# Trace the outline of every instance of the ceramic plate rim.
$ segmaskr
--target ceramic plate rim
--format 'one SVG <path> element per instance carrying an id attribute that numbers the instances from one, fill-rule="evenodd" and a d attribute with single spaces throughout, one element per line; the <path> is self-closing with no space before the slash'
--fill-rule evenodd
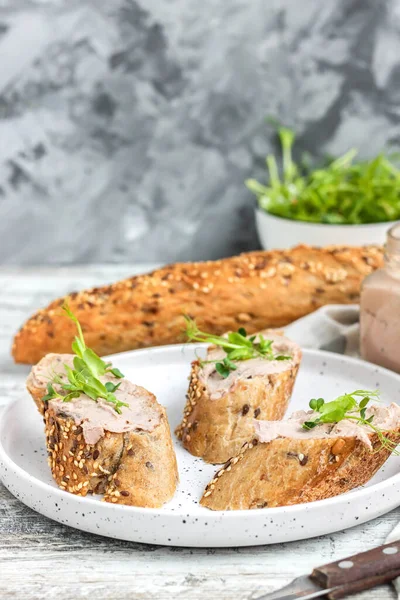
<path id="1" fill-rule="evenodd" d="M 204 514 L 198 515 L 199 520 L 204 517 L 209 521 L 218 521 L 222 518 L 227 519 L 234 519 L 240 516 L 252 519 L 256 519 L 267 514 L 272 517 L 286 513 L 284 512 L 297 513 L 307 512 L 313 507 L 318 508 L 348 502 L 349 497 L 355 500 L 369 495 L 372 489 L 377 492 L 384 490 L 400 479 L 400 470 L 398 474 L 393 475 L 382 481 L 367 487 L 361 487 L 351 492 L 351 496 L 347 493 L 342 494 L 325 499 L 295 505 L 258 509 L 250 509 L 226 511 L 208 511 Z M 40 480 L 26 471 L 11 459 L 4 447 L 2 439 L 3 430 L 6 422 L 6 417 L 16 404 L 21 401 L 22 397 L 18 397 L 7 404 L 0 414 L 0 458 L 5 466 L 7 466 L 18 475 L 44 491 L 63 498 L 69 493 Z M 156 516 L 162 514 L 164 518 L 173 520 L 180 519 L 187 514 L 187 510 L 180 510 L 173 513 L 163 512 L 163 508 L 149 508 L 110 504 L 93 498 L 74 496 L 77 502 L 89 506 L 98 506 L 100 502 L 103 510 L 113 512 L 125 512 L 150 515 Z M 351 363 L 376 370 L 380 374 L 392 377 L 398 377 L 400 382 L 400 376 L 392 371 L 361 359 L 322 350 L 302 348 L 303 354 L 338 361 L 346 360 Z M 106 358 L 117 362 L 120 357 L 128 358 L 132 355 L 145 354 L 150 354 L 154 352 L 163 352 L 167 353 L 172 349 L 176 350 L 185 348 L 189 346 L 200 348 L 206 344 L 174 344 L 133 350 L 107 356 Z"/>

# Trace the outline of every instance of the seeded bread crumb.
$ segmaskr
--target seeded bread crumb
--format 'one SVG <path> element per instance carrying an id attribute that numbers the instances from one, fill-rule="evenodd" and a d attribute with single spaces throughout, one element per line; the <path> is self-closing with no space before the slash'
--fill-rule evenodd
<path id="1" fill-rule="evenodd" d="M 192 365 L 187 399 L 182 421 L 175 432 L 185 448 L 193 455 L 202 457 L 205 461 L 216 464 L 225 462 L 232 456 L 238 453 L 245 442 L 251 439 L 254 434 L 253 419 L 268 420 L 278 420 L 283 418 L 287 408 L 300 364 L 301 354 L 300 348 L 296 346 L 295 361 L 292 367 L 284 371 L 255 377 L 249 380 L 239 380 L 233 389 L 218 399 L 210 399 L 208 391 L 198 377 L 200 366 L 197 360 Z M 267 338 L 269 333 L 263 332 Z"/>
<path id="2" fill-rule="evenodd" d="M 369 481 L 390 456 L 390 451 L 382 448 L 377 435 L 373 433 L 369 436 L 373 447 L 373 451 L 355 437 L 341 438 L 297 439 L 279 438 L 267 443 L 259 443 L 257 439 L 245 443 L 238 455 L 230 459 L 216 474 L 214 478 L 207 486 L 201 499 L 200 504 L 212 510 L 238 510 L 273 507 L 292 505 L 324 499 L 344 493 Z M 400 429 L 387 434 L 391 440 L 400 440 Z"/>

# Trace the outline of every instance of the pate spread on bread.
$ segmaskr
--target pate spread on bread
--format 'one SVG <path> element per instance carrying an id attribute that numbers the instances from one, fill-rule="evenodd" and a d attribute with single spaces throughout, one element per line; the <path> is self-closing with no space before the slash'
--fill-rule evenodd
<path id="1" fill-rule="evenodd" d="M 95 401 L 83 393 L 67 402 L 60 398 L 52 399 L 45 403 L 42 399 L 45 394 L 48 383 L 55 375 L 61 381 L 67 381 L 65 366 L 73 366 L 73 355 L 49 354 L 33 367 L 27 381 L 27 387 L 40 411 L 44 416 L 46 439 L 50 467 L 55 481 L 64 490 L 82 496 L 92 493 L 102 493 L 106 501 L 115 503 L 146 507 L 159 507 L 172 498 L 178 482 L 178 470 L 166 413 L 153 394 L 125 379 L 118 380 L 109 372 L 100 380 L 120 383 L 115 395 L 119 401 L 124 403 L 119 414 L 107 400 L 99 398 Z M 57 392 L 61 392 L 61 385 L 53 383 Z"/>
<path id="2" fill-rule="evenodd" d="M 300 411 L 293 414 L 290 419 L 276 422 L 254 421 L 254 437 L 252 441 L 246 442 L 238 454 L 226 463 L 207 486 L 201 500 L 202 505 L 213 510 L 238 510 L 284 506 L 320 500 L 346 492 L 367 482 L 385 462 L 392 452 L 381 444 L 378 434 L 369 428 L 356 422 L 342 421 L 336 424 L 326 423 L 309 430 L 304 430 L 303 425 L 314 413 Z M 372 405 L 365 414 L 367 418 L 373 417 L 374 426 L 385 432 L 386 438 L 394 442 L 400 441 L 400 407 L 394 403 L 389 406 Z"/>
<path id="3" fill-rule="evenodd" d="M 182 421 L 175 433 L 189 452 L 211 463 L 222 463 L 238 452 L 245 442 L 251 440 L 254 435 L 253 419 L 277 420 L 282 418 L 286 411 L 301 360 L 301 351 L 298 345 L 281 335 L 267 331 L 261 333 L 272 342 L 272 352 L 277 355 L 287 355 L 287 360 L 269 360 L 263 357 L 235 361 L 235 368 L 224 378 L 216 369 L 216 362 L 223 359 L 226 354 L 222 349 L 214 346 L 209 347 L 205 361 L 193 361 L 191 372 L 187 400 Z"/>

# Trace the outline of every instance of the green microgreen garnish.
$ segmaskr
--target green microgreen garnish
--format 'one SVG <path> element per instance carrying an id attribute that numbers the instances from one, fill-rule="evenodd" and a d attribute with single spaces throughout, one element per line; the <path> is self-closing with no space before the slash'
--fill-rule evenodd
<path id="1" fill-rule="evenodd" d="M 64 366 L 67 377 L 68 383 L 59 375 L 53 375 L 52 380 L 47 386 L 47 394 L 41 399 L 46 402 L 55 398 L 60 398 L 64 402 L 68 402 L 82 394 L 86 394 L 90 398 L 95 401 L 101 398 L 114 405 L 115 411 L 120 415 L 122 406 L 128 407 L 129 405 L 118 400 L 114 394 L 121 384 L 119 383 L 115 385 L 111 382 L 102 383 L 100 377 L 109 372 L 119 379 L 125 377 L 118 368 L 113 368 L 111 363 L 106 363 L 91 349 L 86 346 L 81 326 L 78 320 L 66 304 L 62 308 L 70 319 L 75 323 L 78 333 L 72 344 L 72 350 L 75 355 L 73 361 L 73 368 L 65 364 Z M 56 384 L 68 394 L 62 394 L 55 389 L 54 384 Z"/>
<path id="2" fill-rule="evenodd" d="M 82 362 L 77 363 L 77 365 L 86 366 L 93 375 L 95 377 L 103 376 L 107 373 L 111 373 L 118 378 L 123 378 L 124 376 L 118 368 L 112 368 L 112 363 L 106 363 L 91 349 L 87 347 L 85 343 L 81 326 L 78 320 L 66 303 L 62 308 L 70 319 L 75 323 L 78 331 L 78 337 L 76 335 L 72 344 L 72 349 L 77 358 Z M 74 367 L 75 365 L 76 358 L 74 359 Z"/>
<path id="3" fill-rule="evenodd" d="M 266 186 L 253 179 L 246 180 L 246 185 L 258 198 L 259 207 L 269 213 L 284 218 L 310 222 L 334 224 L 357 224 L 383 222 L 400 219 L 400 171 L 390 159 L 382 154 L 369 161 L 354 162 L 358 151 L 353 148 L 335 160 L 329 159 L 319 168 L 312 169 L 305 162 L 295 163 L 292 157 L 292 149 L 295 139 L 294 131 L 284 127 L 278 127 L 278 134 L 282 149 L 282 174 L 280 175 L 275 155 L 268 155 L 266 161 L 270 179 Z"/>
<path id="4" fill-rule="evenodd" d="M 223 378 L 227 378 L 231 372 L 237 369 L 237 362 L 247 360 L 254 358 L 261 358 L 269 360 L 287 360 L 292 358 L 291 356 L 274 353 L 272 346 L 273 342 L 264 338 L 262 334 L 249 336 L 244 328 L 240 328 L 237 332 L 231 332 L 224 336 L 220 336 L 209 334 L 200 330 L 195 321 L 185 315 L 187 325 L 185 333 L 189 341 L 205 342 L 222 348 L 227 356 L 221 361 L 216 361 L 215 366 L 216 370 Z M 210 361 L 202 361 L 203 363 Z"/>
<path id="5" fill-rule="evenodd" d="M 338 423 L 344 420 L 349 420 L 354 421 L 358 424 L 368 427 L 377 434 L 382 447 L 397 455 L 400 454 L 396 449 L 398 442 L 394 442 L 385 436 L 383 430 L 373 424 L 374 415 L 366 418 L 367 405 L 372 398 L 379 399 L 379 391 L 356 390 L 348 394 L 344 394 L 329 402 L 325 402 L 324 398 L 311 399 L 309 403 L 310 408 L 318 415 L 307 421 L 302 424 L 303 429 L 309 430 L 314 428 L 321 424 L 332 423 Z"/>

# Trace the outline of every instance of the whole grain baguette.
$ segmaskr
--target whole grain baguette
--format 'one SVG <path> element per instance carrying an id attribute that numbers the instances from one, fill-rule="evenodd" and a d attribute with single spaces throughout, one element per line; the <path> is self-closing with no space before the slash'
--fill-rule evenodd
<path id="1" fill-rule="evenodd" d="M 244 324 L 249 333 L 272 327 L 283 326 L 325 304 L 338 303 L 343 304 L 357 302 L 363 277 L 382 265 L 383 249 L 378 247 L 335 247 L 319 248 L 300 246 L 287 251 L 259 251 L 216 261 L 170 265 L 146 275 L 136 276 L 111 285 L 75 293 L 52 302 L 47 308 L 40 310 L 25 323 L 15 337 L 12 352 L 16 362 L 34 364 L 49 352 L 68 353 L 75 331 L 74 324 L 63 317 L 60 308 L 66 299 L 81 324 L 88 344 L 99 356 L 137 348 L 181 342 L 185 340 L 183 313 L 194 318 L 201 329 L 211 333 L 220 334 Z"/>
<path id="2" fill-rule="evenodd" d="M 176 430 L 176 435 L 191 454 L 202 457 L 207 463 L 224 463 L 232 456 L 237 454 L 245 442 L 251 440 L 254 433 L 253 419 L 268 420 L 279 420 L 283 418 L 290 399 L 301 359 L 301 350 L 297 345 L 276 333 L 269 336 L 268 330 L 261 332 L 266 338 L 279 339 L 290 344 L 294 360 L 288 361 L 265 361 L 266 370 L 264 374 L 248 377 L 247 373 L 237 378 L 234 371 L 227 380 L 231 388 L 219 397 L 213 398 L 206 381 L 202 379 L 203 370 L 199 361 L 194 361 L 192 365 L 187 400 L 182 421 Z M 270 372 L 270 368 L 276 365 Z"/>
<path id="3" fill-rule="evenodd" d="M 237 510 L 274 507 L 291 505 L 324 499 L 344 493 L 369 481 L 390 456 L 390 451 L 382 447 L 378 435 L 372 432 L 369 436 L 373 451 L 356 437 L 346 437 L 311 439 L 297 439 L 279 438 L 266 443 L 261 443 L 256 439 L 250 442 L 246 442 L 238 455 L 230 459 L 216 474 L 213 480 L 207 486 L 199 504 L 213 510 Z M 392 440 L 400 441 L 400 427 L 386 436 Z"/>

